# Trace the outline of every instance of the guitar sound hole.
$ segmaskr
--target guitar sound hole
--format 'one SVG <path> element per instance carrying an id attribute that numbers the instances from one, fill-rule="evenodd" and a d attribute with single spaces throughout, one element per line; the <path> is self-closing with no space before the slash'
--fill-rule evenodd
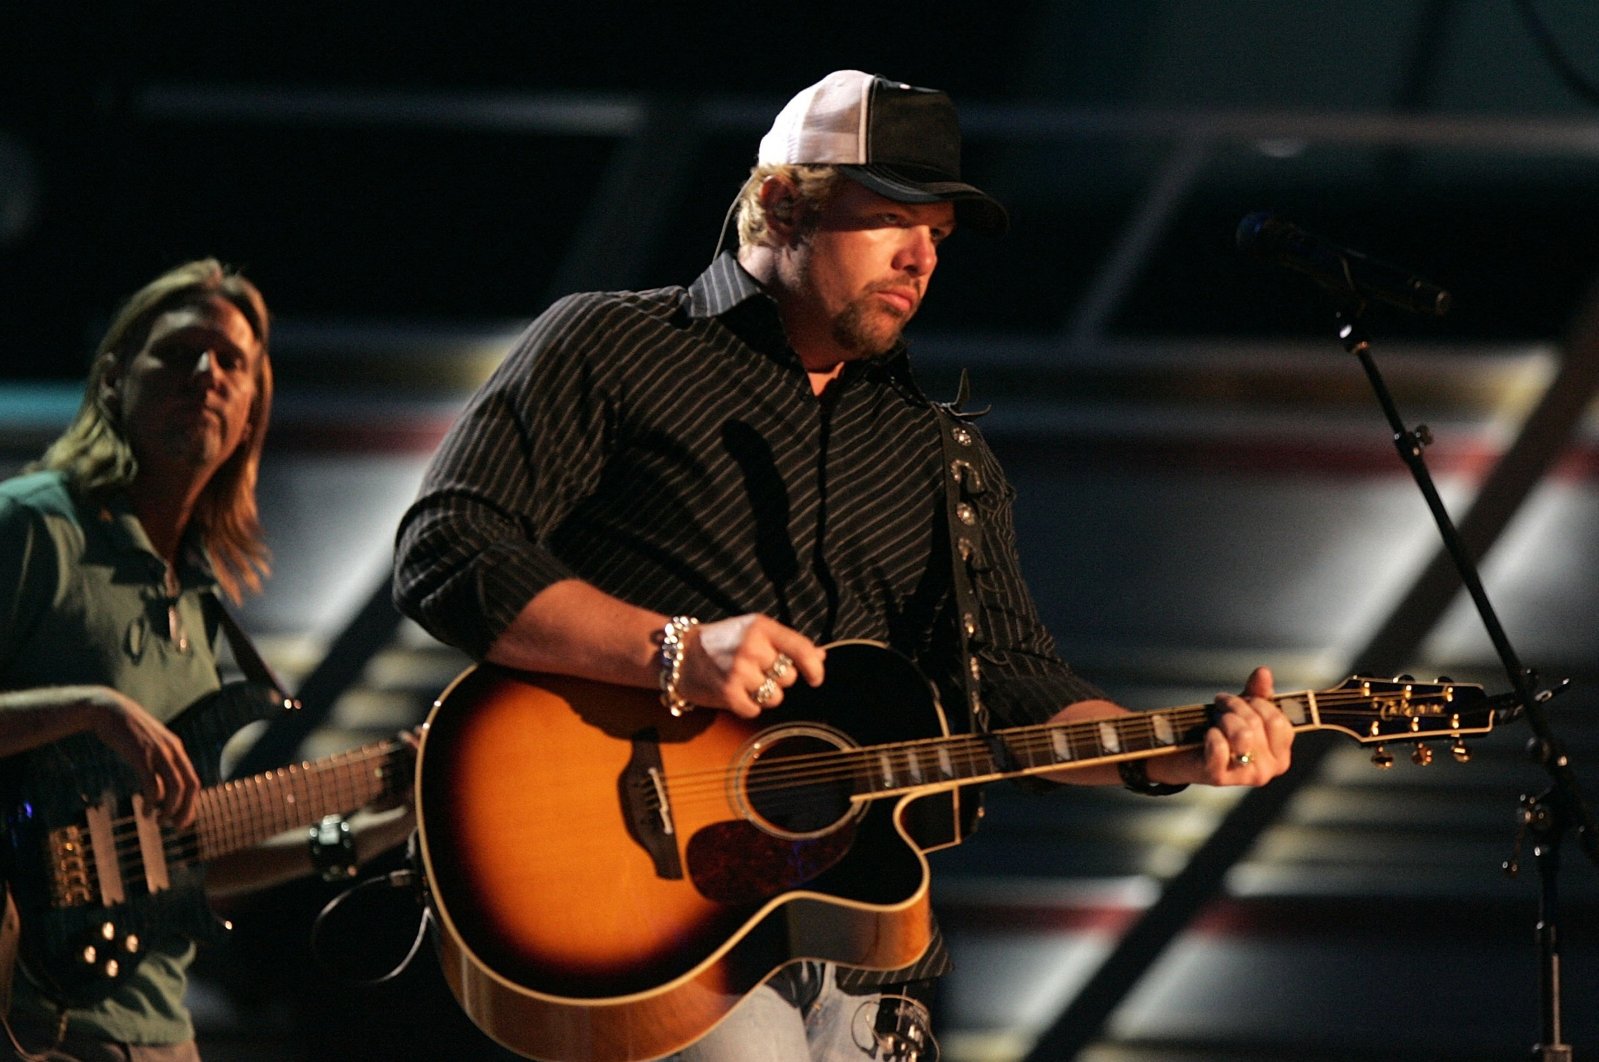
<path id="1" fill-rule="evenodd" d="M 849 801 L 854 789 L 854 774 L 838 752 L 847 745 L 842 736 L 818 727 L 805 727 L 775 736 L 766 734 L 743 771 L 743 796 L 752 815 L 762 827 L 785 837 L 807 837 L 826 832 L 864 811 Z"/>

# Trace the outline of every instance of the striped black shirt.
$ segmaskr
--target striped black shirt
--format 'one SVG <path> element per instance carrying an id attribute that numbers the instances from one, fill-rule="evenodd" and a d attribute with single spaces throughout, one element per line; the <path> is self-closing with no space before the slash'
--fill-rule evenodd
<path id="1" fill-rule="evenodd" d="M 634 605 L 709 620 L 762 612 L 822 643 L 845 639 L 880 640 L 916 661 L 950 707 L 964 704 L 939 429 L 940 410 L 916 387 L 903 345 L 879 359 L 849 364 L 819 400 L 783 333 L 774 303 L 731 254 L 724 254 L 688 288 L 572 295 L 557 302 L 533 323 L 448 433 L 399 532 L 395 592 L 398 605 L 437 637 L 479 658 L 533 596 L 555 582 L 574 576 Z M 972 452 L 984 490 L 974 497 L 982 543 L 973 564 L 978 608 L 972 645 L 982 664 L 984 695 L 997 726 L 1040 721 L 1068 702 L 1098 694 L 1060 662 L 1021 578 L 1014 546 L 1010 487 L 979 435 Z M 939 972 L 943 949 L 934 949 L 923 971 Z"/>
<path id="2" fill-rule="evenodd" d="M 917 661 L 950 705 L 961 705 L 937 412 L 915 384 L 903 347 L 878 360 L 850 364 L 820 401 L 783 335 L 774 304 L 730 254 L 723 254 L 690 288 L 569 295 L 536 319 L 448 433 L 400 527 L 396 579 L 398 605 L 438 638 L 479 657 L 536 593 L 556 581 L 575 576 L 636 605 L 708 621 L 751 612 L 769 615 L 821 643 L 850 638 L 881 640 Z M 1021 578 L 1014 547 L 1010 488 L 979 435 L 976 456 L 986 490 L 977 499 L 984 549 L 975 586 L 981 610 L 975 644 L 997 724 L 1033 722 L 1072 700 L 1097 693 L 1060 662 Z"/>

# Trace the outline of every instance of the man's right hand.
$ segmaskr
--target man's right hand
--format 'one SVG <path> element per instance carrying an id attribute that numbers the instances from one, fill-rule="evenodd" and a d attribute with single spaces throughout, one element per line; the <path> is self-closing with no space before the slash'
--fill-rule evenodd
<path id="1" fill-rule="evenodd" d="M 178 737 L 137 702 L 115 690 L 103 685 L 84 688 L 80 702 L 88 712 L 92 733 L 135 769 L 146 801 L 164 821 L 178 827 L 187 827 L 194 822 L 196 800 L 201 788 L 200 780 L 188 754 Z"/>
<path id="2" fill-rule="evenodd" d="M 744 718 L 753 718 L 782 702 L 785 690 L 801 679 L 815 687 L 823 681 L 825 652 L 804 635 L 764 615 L 748 614 L 695 626 L 688 636 L 677 692 L 692 705 L 725 709 Z"/>

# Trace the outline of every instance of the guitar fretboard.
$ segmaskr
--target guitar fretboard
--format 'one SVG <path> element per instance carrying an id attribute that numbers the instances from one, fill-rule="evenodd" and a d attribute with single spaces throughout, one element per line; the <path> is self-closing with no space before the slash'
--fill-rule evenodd
<path id="1" fill-rule="evenodd" d="M 876 797 L 946 785 L 960 785 L 1038 773 L 1054 769 L 1174 752 L 1199 745 L 1212 720 L 1213 706 L 1194 705 L 1155 711 L 1138 712 L 1101 719 L 1017 727 L 980 734 L 874 746 L 845 753 L 859 793 Z M 1273 698 L 1297 729 L 1311 724 L 1316 708 L 1314 693 L 1301 692 Z"/>
<path id="2" fill-rule="evenodd" d="M 281 832 L 313 823 L 328 815 L 348 812 L 401 792 L 410 782 L 411 749 L 402 742 L 391 741 L 364 746 L 310 763 L 296 764 L 211 787 L 200 793 L 195 827 L 198 860 L 204 862 L 253 846 Z"/>

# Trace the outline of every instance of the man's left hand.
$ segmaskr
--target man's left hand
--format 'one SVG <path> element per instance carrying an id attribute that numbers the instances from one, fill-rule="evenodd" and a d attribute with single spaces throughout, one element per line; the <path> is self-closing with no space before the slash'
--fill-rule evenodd
<path id="1" fill-rule="evenodd" d="M 1240 695 L 1220 694 L 1215 699 L 1217 718 L 1194 756 L 1176 756 L 1150 762 L 1150 776 L 1162 782 L 1188 782 L 1226 786 L 1260 786 L 1283 774 L 1290 766 L 1294 729 L 1272 698 L 1274 694 L 1272 673 L 1261 666 L 1251 673 Z"/>

